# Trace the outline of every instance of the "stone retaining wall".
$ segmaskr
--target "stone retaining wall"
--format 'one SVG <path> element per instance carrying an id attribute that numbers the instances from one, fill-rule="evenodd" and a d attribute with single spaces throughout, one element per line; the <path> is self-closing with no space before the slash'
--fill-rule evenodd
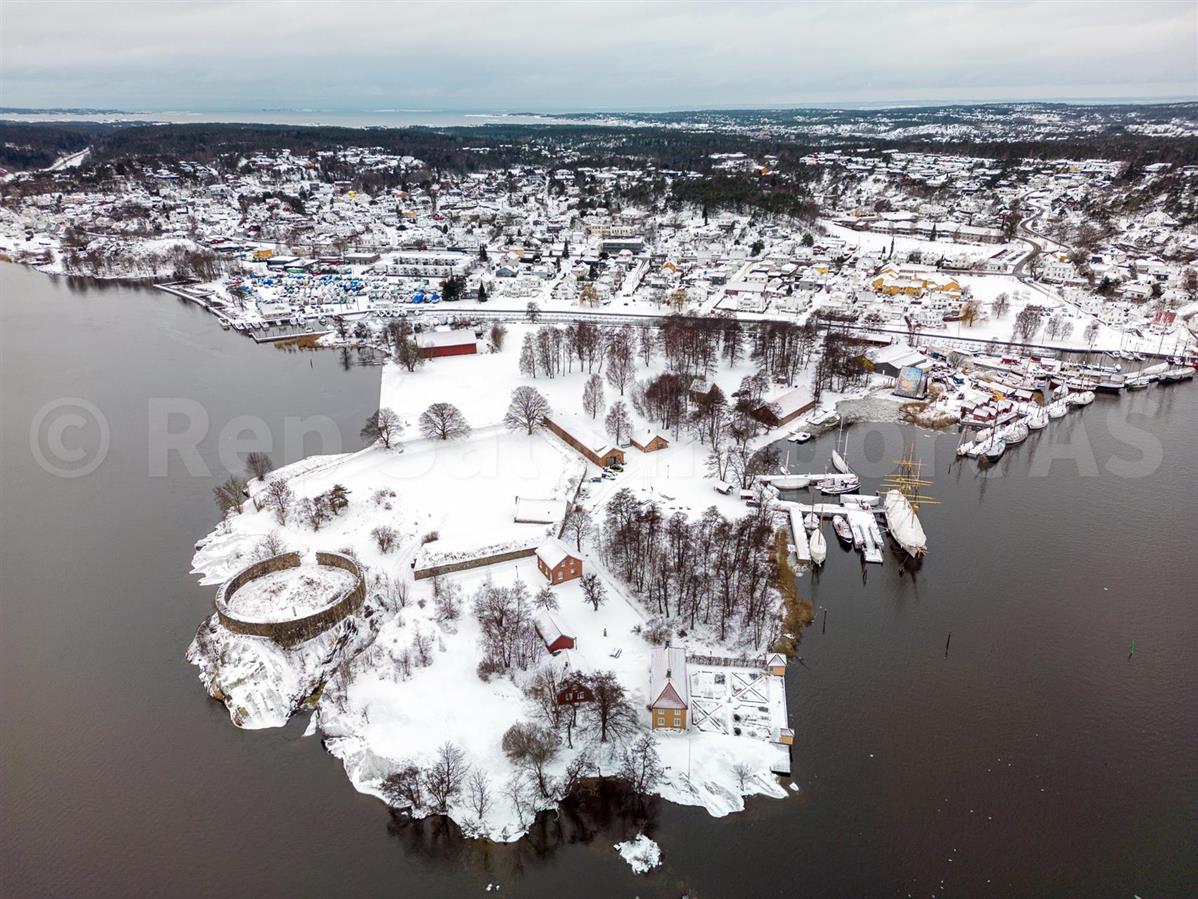
<path id="1" fill-rule="evenodd" d="M 297 567 L 302 563 L 298 552 L 289 552 L 249 565 L 220 587 L 213 603 L 222 626 L 234 633 L 271 638 L 285 646 L 291 646 L 312 638 L 328 629 L 362 606 L 365 599 L 365 587 L 363 575 L 356 561 L 347 556 L 332 552 L 316 552 L 316 558 L 319 565 L 339 568 L 354 574 L 355 584 L 323 609 L 300 618 L 274 622 L 252 622 L 240 620 L 229 611 L 226 599 L 248 582 L 274 572 Z"/>
<path id="2" fill-rule="evenodd" d="M 416 580 L 424 579 L 450 573 L 522 558 L 526 558 L 535 554 L 536 550 L 535 546 L 453 562 L 414 570 L 413 575 Z"/>

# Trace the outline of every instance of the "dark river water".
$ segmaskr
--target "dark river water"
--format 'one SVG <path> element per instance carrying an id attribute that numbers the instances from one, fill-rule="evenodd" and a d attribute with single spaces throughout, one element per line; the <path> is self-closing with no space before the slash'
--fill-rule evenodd
<path id="1" fill-rule="evenodd" d="M 648 830 L 664 848 L 664 866 L 638 879 L 610 847 L 634 826 L 602 805 L 542 822 L 535 839 L 508 846 L 462 841 L 442 827 L 396 825 L 379 801 L 359 795 L 299 719 L 282 730 L 241 732 L 203 691 L 182 654 L 213 598 L 189 573 L 193 543 L 216 523 L 210 489 L 224 478 L 219 435 L 241 416 L 260 416 L 279 435 L 290 417 L 327 416 L 349 450 L 377 397 L 378 371 L 334 352 L 282 352 L 222 330 L 201 310 L 160 292 L 126 287 L 78 287 L 12 266 L 0 266 L 0 591 L 0 893 L 7 896 L 483 895 L 491 882 L 505 895 L 646 896 L 1193 895 L 1198 881 L 1198 630 L 1194 518 L 1198 489 L 1198 389 L 1188 385 L 1099 400 L 1031 439 L 989 470 L 953 462 L 954 438 L 890 425 L 847 428 L 849 455 L 871 490 L 909 439 L 928 466 L 940 504 L 922 511 L 932 551 L 916 573 L 901 568 L 893 557 L 867 570 L 832 540 L 824 571 L 802 581 L 818 608 L 787 682 L 797 737 L 791 798 L 751 800 L 747 813 L 714 820 L 703 811 L 657 803 Z M 177 453 L 165 465 L 147 436 L 156 416 L 198 402 L 208 419 L 190 471 Z M 833 434 L 793 451 L 792 468 L 824 470 Z M 107 441 L 87 410 L 46 405 L 64 398 L 85 399 L 107 421 Z M 287 446 L 279 442 L 276 464 L 320 449 L 319 441 Z M 62 478 L 52 468 L 85 468 L 107 447 L 91 474 Z"/>

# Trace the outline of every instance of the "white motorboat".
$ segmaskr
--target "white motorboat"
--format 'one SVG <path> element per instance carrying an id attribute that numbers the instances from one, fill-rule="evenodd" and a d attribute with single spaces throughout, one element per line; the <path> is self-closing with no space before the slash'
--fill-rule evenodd
<path id="1" fill-rule="evenodd" d="M 787 436 L 788 442 L 797 443 L 804 443 L 810 440 L 812 436 L 809 432 L 803 431 L 795 431 Z"/>
<path id="2" fill-rule="evenodd" d="M 855 474 L 835 474 L 823 476 L 820 486 L 820 492 L 826 495 L 836 495 L 856 492 L 860 486 L 860 478 Z"/>
<path id="3" fill-rule="evenodd" d="M 838 539 L 847 546 L 852 546 L 854 543 L 854 535 L 846 517 L 842 515 L 834 515 L 832 518 L 832 527 Z"/>
<path id="4" fill-rule="evenodd" d="M 1095 398 L 1095 392 L 1088 390 L 1072 393 L 1066 398 L 1066 402 L 1069 406 L 1080 407 L 1086 406 L 1092 403 Z"/>

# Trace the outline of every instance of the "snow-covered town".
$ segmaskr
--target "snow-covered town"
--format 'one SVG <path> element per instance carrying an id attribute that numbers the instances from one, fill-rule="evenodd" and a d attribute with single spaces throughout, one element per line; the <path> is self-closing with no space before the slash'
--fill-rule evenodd
<path id="1" fill-rule="evenodd" d="M 126 163 L 122 175 L 96 161 L 103 178 L 80 176 L 90 157 L 86 149 L 50 172 L 8 175 L 0 223 L 0 253 L 47 271 L 113 278 L 175 278 L 229 327 L 259 334 L 330 332 L 369 340 L 392 318 L 430 327 L 451 316 L 582 315 L 614 321 L 677 314 L 804 322 L 836 320 L 858 333 L 904 336 L 908 343 L 953 339 L 969 343 L 1185 356 L 1192 340 L 1191 320 L 1198 307 L 1198 232 L 1192 217 L 1198 166 L 1067 158 L 1002 160 L 924 152 L 828 150 L 790 157 L 717 152 L 706 159 L 708 172 L 664 169 L 650 159 L 616 167 L 591 165 L 587 147 L 541 142 L 524 148 L 523 158 L 555 157 L 555 162 L 456 172 L 370 146 L 299 154 L 286 150 L 204 163 L 181 160 L 163 168 Z M 721 201 L 718 190 L 733 184 L 775 193 L 779 212 Z M 476 153 L 484 160 L 496 149 L 480 141 Z"/>
<path id="2" fill-rule="evenodd" d="M 786 707 L 787 663 L 813 611 L 798 580 L 827 559 L 826 526 L 867 563 L 885 563 L 888 533 L 900 565 L 924 555 L 931 539 L 919 517 L 920 463 L 911 457 L 878 494 L 863 493 L 845 443 L 822 473 L 793 469 L 787 447 L 852 421 L 854 399 L 883 400 L 893 416 L 927 427 L 960 426 L 959 456 L 987 465 L 1096 395 L 1192 379 L 1198 306 L 1198 223 L 1193 214 L 1198 166 L 1083 158 L 992 158 L 926 151 L 826 149 L 799 154 L 708 152 L 704 171 L 666 168 L 650 157 L 597 166 L 592 146 L 534 136 L 510 164 L 491 168 L 488 142 L 455 147 L 482 162 L 440 166 L 370 145 L 112 165 L 85 147 L 39 172 L 8 174 L 0 222 L 0 253 L 47 273 L 150 280 L 262 344 L 349 348 L 381 369 L 378 410 L 364 426 L 362 451 L 310 458 L 275 470 L 266 456 L 216 490 L 222 522 L 197 544 L 194 572 L 220 591 L 187 656 L 239 728 L 279 727 L 300 711 L 358 788 L 413 817 L 446 814 L 468 834 L 512 842 L 586 779 L 613 773 L 632 790 L 723 815 L 743 809 L 746 796 L 785 797 L 802 711 Z"/>
<path id="3" fill-rule="evenodd" d="M 0 4 L 0 612 L 1 895 L 678 897 L 1191 895 L 1195 845 L 1193 532 L 1198 306 L 1198 0 L 1026 3 L 854 2 L 429 3 L 7 0 Z"/>

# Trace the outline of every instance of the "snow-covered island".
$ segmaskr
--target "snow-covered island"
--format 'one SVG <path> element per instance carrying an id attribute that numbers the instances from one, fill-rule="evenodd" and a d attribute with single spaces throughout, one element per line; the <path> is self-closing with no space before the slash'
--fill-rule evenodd
<path id="1" fill-rule="evenodd" d="M 469 339 L 473 352 L 383 367 L 378 414 L 366 425 L 367 447 L 352 454 L 312 458 L 227 487 L 224 520 L 197 544 L 193 567 L 204 583 L 221 586 L 214 611 L 187 652 L 208 692 L 225 704 L 235 725 L 246 728 L 278 727 L 299 711 L 311 711 L 310 729 L 343 764 L 354 786 L 415 817 L 445 813 L 470 835 L 510 842 L 525 833 L 536 817 L 591 777 L 619 777 L 635 795 L 655 795 L 722 815 L 741 810 L 750 795 L 784 798 L 793 736 L 785 691 L 786 655 L 809 609 L 780 584 L 793 581 L 788 514 L 773 501 L 747 503 L 724 480 L 751 485 L 774 456 L 757 452 L 785 427 L 746 410 L 776 410 L 746 358 L 700 365 L 702 401 L 656 395 L 679 361 L 668 352 L 642 351 L 632 326 L 603 333 L 603 358 L 577 357 L 578 326 L 520 325 L 482 339 L 445 332 L 428 347 Z M 333 554 L 360 566 L 365 589 L 361 604 L 345 603 L 296 640 L 227 620 L 274 626 L 319 614 L 349 585 L 349 573 L 312 564 Z M 706 403 L 713 422 L 680 418 L 663 427 L 662 410 Z M 526 350 L 556 335 L 564 341 L 532 367 Z M 785 390 L 811 391 L 810 371 Z"/>

